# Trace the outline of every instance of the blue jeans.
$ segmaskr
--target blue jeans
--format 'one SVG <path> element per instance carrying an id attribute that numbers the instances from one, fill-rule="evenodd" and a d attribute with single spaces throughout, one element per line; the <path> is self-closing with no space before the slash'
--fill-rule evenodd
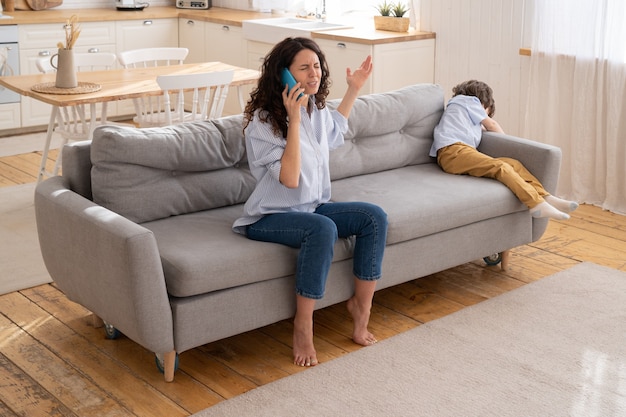
<path id="1" fill-rule="evenodd" d="M 344 238 L 354 235 L 356 239 L 353 257 L 353 273 L 360 280 L 378 280 L 382 274 L 382 261 L 386 243 L 387 225 L 387 215 L 381 208 L 373 204 L 358 202 L 334 202 L 320 205 L 314 213 L 290 212 L 267 215 L 253 224 L 247 226 L 247 237 L 253 240 L 263 241 L 283 244 L 295 248 L 300 248 L 297 261 L 296 276 L 296 293 L 306 298 L 319 299 L 323 298 L 327 276 L 331 265 L 334 252 L 334 245 L 338 237 Z"/>

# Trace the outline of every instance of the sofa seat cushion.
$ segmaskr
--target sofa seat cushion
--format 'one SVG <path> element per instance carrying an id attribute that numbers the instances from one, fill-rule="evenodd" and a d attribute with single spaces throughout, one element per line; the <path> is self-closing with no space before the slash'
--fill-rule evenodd
<path id="1" fill-rule="evenodd" d="M 387 212 L 389 222 L 387 244 L 402 242 L 465 225 L 527 209 L 506 186 L 493 179 L 472 177 L 465 175 L 456 175 L 445 173 L 435 162 L 412 166 L 334 181 L 332 187 L 332 201 L 365 201 L 379 205 Z"/>
<path id="2" fill-rule="evenodd" d="M 297 250 L 280 244 L 253 241 L 232 231 L 232 222 L 241 215 L 243 208 L 241 204 L 161 219 L 141 224 L 154 233 L 161 257 L 168 293 L 176 297 L 186 297 L 295 274 Z M 340 238 L 335 247 L 334 262 L 352 257 L 353 240 Z"/>
<path id="3" fill-rule="evenodd" d="M 495 180 L 446 174 L 434 162 L 333 181 L 333 201 L 367 201 L 381 206 L 388 213 L 389 227 L 387 243 L 392 244 L 406 241 L 488 219 L 526 210 L 525 206 L 503 185 Z M 283 245 L 250 240 L 231 231 L 232 222 L 241 215 L 242 205 L 235 205 L 156 220 L 141 224 L 155 234 L 160 253 L 169 295 L 177 297 L 186 297 L 295 274 L 297 250 Z M 352 257 L 353 239 L 340 239 L 335 246 L 334 262 Z"/>

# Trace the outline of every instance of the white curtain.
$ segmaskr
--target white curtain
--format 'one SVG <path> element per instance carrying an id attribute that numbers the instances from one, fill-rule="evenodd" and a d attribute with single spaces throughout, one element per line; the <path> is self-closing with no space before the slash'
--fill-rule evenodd
<path id="1" fill-rule="evenodd" d="M 528 73 L 529 90 L 523 136 L 558 146 L 562 149 L 563 157 L 560 179 L 556 195 L 584 203 L 593 204 L 617 213 L 626 214 L 626 0 L 534 0 L 532 18 L 532 54 Z"/>

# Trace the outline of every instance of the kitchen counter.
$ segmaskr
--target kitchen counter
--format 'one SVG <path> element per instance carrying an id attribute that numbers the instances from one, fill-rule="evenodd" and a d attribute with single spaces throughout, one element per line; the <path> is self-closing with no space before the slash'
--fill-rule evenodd
<path id="1" fill-rule="evenodd" d="M 109 8 L 65 9 L 55 8 L 37 11 L 26 11 L 20 10 L 12 12 L 4 12 L 5 15 L 13 16 L 13 19 L 0 19 L 0 25 L 25 24 L 63 23 L 73 15 L 77 15 L 80 22 L 111 21 L 172 18 L 182 17 L 240 26 L 242 20 L 250 19 L 267 18 L 271 14 L 256 12 L 214 7 L 207 10 L 198 10 L 180 9 L 172 7 L 148 7 L 142 10 L 118 10 L 113 7 Z"/>
<path id="2" fill-rule="evenodd" d="M 30 10 L 26 11 L 21 10 L 17 10 L 13 12 L 4 12 L 5 15 L 13 16 L 13 19 L 4 19 L 0 20 L 0 25 L 7 25 L 64 23 L 73 15 L 79 16 L 79 22 L 109 21 L 124 20 L 149 19 L 170 18 L 178 16 L 178 9 L 171 7 L 149 7 L 141 11 L 119 11 L 112 7 L 110 8 L 84 9 L 63 9 L 55 8 L 44 10 L 34 11 Z"/>
<path id="3" fill-rule="evenodd" d="M 431 39 L 435 38 L 435 32 L 425 32 L 413 30 L 406 32 L 393 32 L 389 31 L 375 30 L 373 26 L 373 21 L 370 25 L 366 25 L 363 27 L 359 27 L 352 29 L 330 30 L 316 32 L 312 32 L 312 38 L 340 41 L 345 41 L 370 45 L 410 41 L 416 40 Z"/>
<path id="4" fill-rule="evenodd" d="M 149 7 L 139 11 L 120 11 L 114 8 L 80 9 L 60 9 L 56 8 L 37 11 L 24 11 L 4 12 L 5 15 L 13 16 L 13 19 L 0 19 L 0 25 L 59 23 L 64 23 L 73 15 L 77 15 L 80 22 L 111 21 L 175 18 L 184 18 L 235 26 L 241 26 L 243 20 L 258 19 L 272 17 L 284 17 L 284 14 L 273 14 L 233 9 L 213 7 L 207 10 L 180 9 L 173 7 Z M 400 32 L 381 31 L 373 29 L 373 22 L 366 22 L 363 27 L 359 27 L 352 29 L 312 32 L 312 38 L 328 39 L 368 44 L 374 44 L 398 42 L 435 38 L 435 33 L 418 31 Z"/>

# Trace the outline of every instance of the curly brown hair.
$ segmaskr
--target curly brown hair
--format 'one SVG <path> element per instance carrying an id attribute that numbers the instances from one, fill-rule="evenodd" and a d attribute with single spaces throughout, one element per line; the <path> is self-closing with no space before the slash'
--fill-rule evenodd
<path id="1" fill-rule="evenodd" d="M 478 98 L 485 109 L 488 109 L 488 116 L 492 118 L 495 113 L 495 101 L 493 97 L 493 91 L 490 86 L 483 82 L 475 80 L 470 80 L 459 84 L 452 89 L 454 97 L 458 95 L 474 96 Z"/>
<path id="2" fill-rule="evenodd" d="M 289 37 L 278 43 L 274 47 L 265 58 L 261 70 L 261 74 L 257 86 L 252 92 L 244 110 L 244 131 L 252 119 L 256 110 L 260 109 L 259 116 L 262 121 L 271 123 L 274 134 L 279 135 L 285 138 L 287 134 L 287 112 L 283 103 L 282 92 L 285 88 L 281 78 L 281 69 L 290 66 L 297 53 L 305 49 L 312 50 L 318 57 L 322 74 L 319 89 L 315 96 L 317 108 L 321 109 L 326 106 L 326 98 L 329 93 L 330 82 L 328 65 L 325 56 L 317 44 L 312 39 L 300 37 L 293 38 Z"/>

